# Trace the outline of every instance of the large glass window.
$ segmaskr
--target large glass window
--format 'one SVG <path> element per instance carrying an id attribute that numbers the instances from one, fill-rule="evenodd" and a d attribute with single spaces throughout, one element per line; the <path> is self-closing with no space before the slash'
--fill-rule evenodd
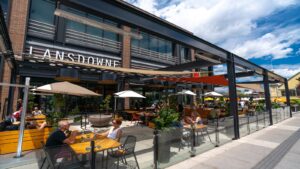
<path id="1" fill-rule="evenodd" d="M 189 49 L 186 47 L 181 46 L 180 51 L 181 58 L 185 60 L 190 60 L 189 53 Z"/>
<path id="2" fill-rule="evenodd" d="M 7 21 L 8 6 L 8 0 L 0 0 L 0 2 L 4 15 L 5 21 Z"/>
<path id="3" fill-rule="evenodd" d="M 149 34 L 144 32 L 141 32 L 136 29 L 132 29 L 132 32 L 141 34 L 143 38 L 139 40 L 137 39 L 132 38 L 131 43 L 132 46 L 134 46 L 157 52 L 171 56 L 173 55 L 173 46 L 171 41 L 168 41 Z"/>
<path id="4" fill-rule="evenodd" d="M 50 24 L 54 24 L 54 17 L 55 5 L 55 1 L 53 0 L 35 0 L 31 1 L 30 15 L 30 19 L 36 20 L 42 22 Z"/>
<path id="5" fill-rule="evenodd" d="M 140 47 L 145 49 L 149 49 L 149 35 L 144 33 L 142 33 L 142 37 L 143 37 L 140 41 Z"/>
<path id="6" fill-rule="evenodd" d="M 149 49 L 152 51 L 156 51 L 157 53 L 159 48 L 158 45 L 158 39 L 154 37 L 150 37 L 150 41 L 149 46 L 150 44 Z"/>
<path id="7" fill-rule="evenodd" d="M 71 29 L 79 32 L 86 32 L 86 28 L 84 27 L 87 27 L 83 24 L 69 20 L 67 20 L 67 26 L 66 24 L 67 29 Z M 85 13 L 74 9 L 69 8 L 68 11 L 73 13 L 77 15 L 85 17 Z"/>
<path id="8" fill-rule="evenodd" d="M 103 30 L 90 26 L 87 26 L 87 28 L 86 32 L 89 34 L 96 36 L 101 36 L 102 38 Z M 88 13 L 88 18 L 101 22 L 103 22 L 103 19 L 99 17 L 89 14 Z"/>
<path id="9" fill-rule="evenodd" d="M 104 31 L 103 37 L 111 40 L 117 41 L 118 39 L 118 38 L 117 34 L 109 31 Z M 117 24 L 113 22 L 106 19 L 105 18 L 104 23 L 105 23 L 109 25 L 116 26 L 117 28 Z"/>
<path id="10" fill-rule="evenodd" d="M 86 33 L 94 36 L 98 36 L 104 38 L 116 41 L 119 41 L 118 36 L 117 34 L 112 32 L 103 30 L 92 26 L 90 26 L 76 22 L 68 20 L 67 23 L 67 29 L 75 30 L 76 31 Z M 70 8 L 67 8 L 67 11 L 81 16 L 86 17 L 93 20 L 107 24 L 117 27 L 118 25 L 118 24 L 109 20 L 84 12 Z"/>

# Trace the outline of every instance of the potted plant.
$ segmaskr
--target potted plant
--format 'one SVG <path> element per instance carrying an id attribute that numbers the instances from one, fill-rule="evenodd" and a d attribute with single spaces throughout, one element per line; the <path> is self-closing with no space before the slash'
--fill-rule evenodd
<path id="1" fill-rule="evenodd" d="M 110 121 L 111 121 L 112 117 L 111 113 L 109 112 L 113 109 L 110 108 L 111 95 L 107 95 L 101 104 L 100 103 L 100 114 L 96 115 L 91 115 L 88 117 L 89 121 L 93 126 L 97 126 L 101 127 L 108 126 Z M 103 116 L 101 113 L 104 112 Z"/>
<path id="2" fill-rule="evenodd" d="M 170 146 L 172 142 L 176 141 L 176 139 L 180 139 L 180 137 L 176 138 L 176 136 L 178 132 L 178 130 L 176 130 L 176 126 L 178 126 L 179 121 L 179 113 L 173 109 L 172 109 L 168 107 L 163 107 L 158 113 L 158 117 L 152 120 L 155 125 L 155 129 L 158 130 L 158 137 L 159 135 L 158 144 L 158 161 L 161 162 L 169 162 L 169 161 L 171 154 L 170 150 Z"/>
<path id="3" fill-rule="evenodd" d="M 107 95 L 103 101 L 101 105 L 100 103 L 100 111 L 107 115 L 108 114 L 110 114 L 110 112 L 108 112 L 112 110 L 112 108 L 110 108 L 111 96 L 112 95 Z"/>
<path id="4" fill-rule="evenodd" d="M 67 116 L 66 112 L 62 111 L 64 105 L 65 107 L 65 98 L 60 94 L 54 94 L 53 98 L 53 102 L 54 112 L 48 114 L 46 117 L 47 122 L 55 128 L 57 127 L 58 123 L 59 120 L 65 118 Z"/>

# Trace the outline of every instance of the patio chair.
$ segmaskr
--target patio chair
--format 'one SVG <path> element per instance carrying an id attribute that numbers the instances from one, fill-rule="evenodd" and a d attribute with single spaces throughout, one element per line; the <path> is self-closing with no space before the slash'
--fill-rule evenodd
<path id="1" fill-rule="evenodd" d="M 45 150 L 45 145 L 43 141 L 41 141 L 42 149 L 44 153 L 43 154 L 42 156 L 41 154 L 42 165 L 41 163 L 40 169 L 42 169 L 47 159 L 45 153 L 44 148 Z M 43 156 L 44 154 L 44 158 Z"/>
<path id="2" fill-rule="evenodd" d="M 132 114 L 131 123 L 134 121 L 135 123 L 135 125 L 137 125 L 141 123 L 140 115 L 139 115 L 135 113 Z"/>
<path id="3" fill-rule="evenodd" d="M 43 146 L 43 150 L 46 156 L 46 160 L 48 163 L 51 169 L 67 168 L 70 169 L 81 169 L 85 168 L 83 164 L 78 158 L 76 154 L 70 146 L 65 144 L 65 145 L 56 146 L 48 147 Z"/>
<path id="4" fill-rule="evenodd" d="M 117 158 L 117 168 L 119 168 L 119 164 L 120 158 L 126 165 L 128 164 L 126 158 L 126 156 L 133 155 L 134 158 L 138 169 L 139 169 L 139 165 L 134 151 L 135 151 L 136 140 L 137 140 L 135 136 L 129 135 L 128 135 L 125 140 L 123 145 L 117 150 L 112 151 L 108 151 L 108 156 L 113 158 Z"/>

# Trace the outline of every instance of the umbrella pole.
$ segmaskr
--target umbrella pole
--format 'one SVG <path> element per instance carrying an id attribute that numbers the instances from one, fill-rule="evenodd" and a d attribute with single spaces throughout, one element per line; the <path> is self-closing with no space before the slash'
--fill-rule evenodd
<path id="1" fill-rule="evenodd" d="M 18 140 L 17 153 L 15 157 L 17 158 L 22 157 L 22 146 L 24 133 L 25 127 L 25 117 L 27 109 L 28 94 L 29 92 L 30 78 L 28 77 L 26 77 L 24 92 L 23 100 L 23 104 L 22 104 L 23 106 L 21 114 L 21 118 L 20 122 L 21 120 L 20 127 L 19 136 Z"/>
<path id="2" fill-rule="evenodd" d="M 114 104 L 114 108 L 113 117 L 113 119 L 116 113 L 117 105 L 117 98 L 115 96 Z"/>

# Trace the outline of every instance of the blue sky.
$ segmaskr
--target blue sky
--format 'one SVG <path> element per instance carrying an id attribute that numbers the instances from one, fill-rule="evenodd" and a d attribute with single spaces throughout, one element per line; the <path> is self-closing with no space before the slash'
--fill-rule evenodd
<path id="1" fill-rule="evenodd" d="M 126 1 L 188 30 L 192 32 L 197 36 L 217 45 L 266 68 L 271 69 L 275 72 L 285 77 L 290 77 L 296 73 L 300 72 L 300 0 L 128 0 Z"/>

